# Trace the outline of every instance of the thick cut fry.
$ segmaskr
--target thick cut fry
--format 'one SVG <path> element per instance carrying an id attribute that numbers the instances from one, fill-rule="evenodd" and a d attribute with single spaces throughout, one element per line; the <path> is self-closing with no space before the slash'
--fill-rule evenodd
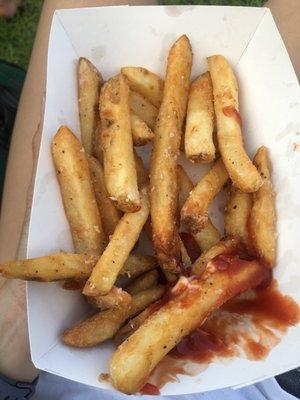
<path id="1" fill-rule="evenodd" d="M 185 153 L 187 158 L 193 162 L 204 163 L 208 163 L 214 160 L 215 156 L 215 148 L 213 140 L 214 122 L 214 116 L 213 95 L 211 79 L 209 72 L 206 72 L 198 77 L 192 84 L 190 88 L 187 112 L 185 135 Z"/>
<path id="2" fill-rule="evenodd" d="M 275 202 L 275 196 L 272 187 L 270 172 L 270 164 L 268 156 L 268 152 L 266 147 L 261 147 L 258 150 L 254 158 L 254 163 L 257 167 L 263 179 L 263 184 L 257 192 L 253 194 L 253 206 L 251 211 L 249 224 L 250 230 L 250 234 L 254 248 L 262 262 L 269 267 L 274 268 L 276 261 L 276 225 Z"/>
<path id="3" fill-rule="evenodd" d="M 180 272 L 180 243 L 176 221 L 178 190 L 177 179 L 177 165 L 183 120 L 185 116 L 192 60 L 192 52 L 189 40 L 184 34 L 174 43 L 169 53 L 163 98 L 156 124 L 154 142 L 151 160 L 150 182 L 151 186 L 150 197 L 151 195 L 151 217 L 154 247 L 159 261 L 162 268 L 168 271 L 177 273 Z"/>
<path id="4" fill-rule="evenodd" d="M 154 106 L 159 107 L 161 103 L 163 94 L 164 83 L 162 79 L 157 75 L 144 68 L 140 67 L 122 67 L 121 71 L 128 79 L 130 88 L 135 91 L 139 93 L 149 100 Z"/>
<path id="5" fill-rule="evenodd" d="M 130 254 L 119 274 L 121 276 L 126 276 L 130 278 L 134 278 L 141 275 L 146 272 L 155 269 L 158 265 L 158 263 L 155 257 L 148 255 L 134 254 Z"/>
<path id="6" fill-rule="evenodd" d="M 190 278 L 190 280 L 182 277 L 174 288 L 174 298 L 168 302 L 147 318 L 145 322 L 124 342 L 117 349 L 110 360 L 110 374 L 114 387 L 124 393 L 132 394 L 137 392 L 147 381 L 151 372 L 162 358 L 185 336 L 202 324 L 210 313 L 219 307 L 231 298 L 246 290 L 256 286 L 269 276 L 270 272 L 256 261 L 246 261 L 236 258 L 232 264 L 229 257 L 227 269 L 219 270 L 216 261 L 215 272 L 201 280 Z M 176 296 L 176 287 L 180 288 Z"/>
<path id="7" fill-rule="evenodd" d="M 87 159 L 83 148 L 79 141 L 74 135 L 66 126 L 62 126 L 56 134 L 52 142 L 52 153 L 67 218 L 69 222 L 76 252 L 81 253 L 98 256 L 102 253 L 106 245 L 106 240 L 102 225 L 99 211 L 97 205 Z"/>
<path id="8" fill-rule="evenodd" d="M 204 228 L 200 230 L 193 234 L 193 236 L 202 251 L 206 251 L 207 250 L 218 242 L 220 241 L 221 237 L 220 233 L 216 227 L 212 223 L 208 216 L 208 220 Z M 188 176 L 186 172 L 181 165 L 178 165 L 178 173 L 177 178 L 178 176 L 179 194 L 178 200 L 179 206 L 179 212 L 183 206 L 190 194 L 194 187 L 192 182 Z"/>
<path id="9" fill-rule="evenodd" d="M 100 73 L 90 61 L 84 58 L 80 58 L 78 64 L 78 102 L 81 136 L 81 140 L 84 148 L 87 154 L 91 154 L 93 143 L 93 137 L 99 118 L 98 108 L 100 88 L 103 81 Z"/>
<path id="10" fill-rule="evenodd" d="M 102 311 L 69 329 L 64 332 L 62 336 L 62 341 L 69 346 L 78 347 L 89 347 L 94 346 L 113 337 L 120 327 L 128 318 L 132 318 L 146 308 L 150 304 L 158 300 L 164 294 L 165 288 L 162 286 L 158 286 L 139 293 L 132 297 L 132 303 L 127 306 Z"/>
<path id="11" fill-rule="evenodd" d="M 131 113 L 131 127 L 133 140 L 133 144 L 136 146 L 141 146 L 145 145 L 153 140 L 154 136 L 153 132 L 143 120 L 135 114 Z"/>
<path id="12" fill-rule="evenodd" d="M 201 255 L 195 262 L 192 269 L 193 274 L 200 276 L 204 271 L 208 263 L 216 257 L 220 255 L 226 255 L 236 253 L 239 243 L 238 239 L 234 238 L 230 239 L 222 240 L 209 249 L 203 253 Z"/>
<path id="13" fill-rule="evenodd" d="M 149 271 L 138 277 L 125 288 L 125 289 L 128 293 L 132 295 L 155 286 L 158 282 L 159 274 L 157 269 L 156 269 Z"/>
<path id="14" fill-rule="evenodd" d="M 141 209 L 137 212 L 124 214 L 117 225 L 108 245 L 101 256 L 84 288 L 83 293 L 88 296 L 91 295 L 105 295 L 111 290 L 123 266 L 139 237 L 141 231 L 149 215 L 149 203 L 148 188 L 144 187 L 141 191 Z"/>
<path id="15" fill-rule="evenodd" d="M 135 317 L 129 320 L 128 323 L 119 329 L 119 330 L 115 336 L 114 339 L 117 347 L 122 343 L 138 329 L 146 320 L 153 312 L 160 308 L 161 305 L 159 300 L 158 302 L 154 303 L 149 306 L 143 311 Z"/>
<path id="16" fill-rule="evenodd" d="M 147 125 L 151 130 L 154 130 L 158 113 L 158 108 L 157 108 L 148 101 L 145 97 L 138 93 L 134 91 L 130 91 L 130 107 L 133 113 L 142 119 Z"/>
<path id="17" fill-rule="evenodd" d="M 197 184 L 190 194 L 181 211 L 181 218 L 183 223 L 189 228 L 192 233 L 196 233 L 205 227 L 208 221 L 208 208 L 211 202 L 220 191 L 228 178 L 227 172 L 221 159 L 219 159 Z"/>
<path id="18" fill-rule="evenodd" d="M 87 297 L 87 301 L 92 305 L 102 310 L 104 310 L 116 307 L 125 307 L 129 306 L 132 302 L 132 298 L 130 294 L 126 291 L 114 286 L 108 294 L 102 296 L 100 295 L 91 297 Z"/>
<path id="19" fill-rule="evenodd" d="M 204 227 L 204 228 L 199 231 L 198 232 L 193 234 L 194 238 L 201 250 L 203 252 L 209 249 L 220 241 L 221 237 L 221 235 L 219 231 L 212 223 L 210 219 L 208 219 L 208 221 Z"/>
<path id="20" fill-rule="evenodd" d="M 101 90 L 100 99 L 101 138 L 104 162 L 104 172 L 106 188 L 113 201 L 115 201 L 119 209 L 125 212 L 134 212 L 140 209 L 140 201 L 137 183 L 137 178 L 134 160 L 133 147 L 130 120 L 129 93 L 129 88 L 123 75 L 118 75 L 104 84 Z"/>
<path id="21" fill-rule="evenodd" d="M 91 156 L 88 156 L 88 161 L 92 180 L 97 202 L 101 217 L 103 228 L 107 238 L 114 233 L 115 228 L 121 217 L 121 212 L 116 208 L 114 204 L 110 198 L 105 186 L 104 174 L 103 169 L 101 165 L 98 160 Z"/>
<path id="22" fill-rule="evenodd" d="M 226 237 L 236 237 L 250 249 L 251 244 L 250 237 L 249 239 L 248 224 L 249 218 L 252 206 L 252 195 L 248 193 L 243 192 L 234 186 L 230 185 L 227 190 L 227 201 L 225 214 L 224 227 Z"/>
<path id="23" fill-rule="evenodd" d="M 244 192 L 255 192 L 262 184 L 262 180 L 256 168 L 248 157 L 243 145 L 243 139 L 241 129 L 241 120 L 239 112 L 238 91 L 238 87 L 236 79 L 230 66 L 225 57 L 219 55 L 208 57 L 208 61 L 213 87 L 214 101 L 214 105 L 216 117 L 218 145 L 225 166 L 234 185 Z"/>
<path id="24" fill-rule="evenodd" d="M 0 272 L 4 278 L 8 278 L 48 282 L 69 279 L 73 279 L 86 280 L 90 275 L 97 261 L 97 257 L 83 254 L 77 254 L 60 253 L 32 259 L 13 261 L 2 264 L 0 264 Z"/>

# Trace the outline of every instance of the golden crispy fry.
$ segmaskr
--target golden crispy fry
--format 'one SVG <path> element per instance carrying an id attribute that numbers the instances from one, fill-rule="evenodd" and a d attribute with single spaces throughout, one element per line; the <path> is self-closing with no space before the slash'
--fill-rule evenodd
<path id="1" fill-rule="evenodd" d="M 105 186 L 104 175 L 103 169 L 101 165 L 98 160 L 91 156 L 88 156 L 88 159 L 90 171 L 97 202 L 101 217 L 103 228 L 108 239 L 110 235 L 112 235 L 121 217 L 121 212 L 116 208 L 114 204 L 110 198 Z"/>
<path id="2" fill-rule="evenodd" d="M 157 75 L 144 68 L 140 67 L 121 67 L 121 72 L 128 78 L 130 89 L 139 93 L 149 100 L 154 106 L 159 107 L 162 101 L 164 84 L 163 80 Z"/>
<path id="3" fill-rule="evenodd" d="M 101 90 L 100 99 L 101 138 L 104 162 L 104 172 L 106 188 L 113 201 L 115 201 L 119 209 L 125 212 L 134 212 L 140 209 L 140 201 L 137 183 L 137 177 L 134 160 L 133 149 L 133 145 L 130 121 L 129 94 L 129 88 L 123 75 L 118 75 L 104 84 Z"/>
<path id="4" fill-rule="evenodd" d="M 136 146 L 142 146 L 152 141 L 154 137 L 154 133 L 142 119 L 133 113 L 131 113 L 131 127 L 133 140 L 133 144 Z"/>
<path id="5" fill-rule="evenodd" d="M 138 277 L 125 288 L 126 291 L 132 295 L 155 286 L 158 282 L 159 274 L 157 269 L 156 269 L 149 271 Z"/>
<path id="6" fill-rule="evenodd" d="M 102 296 L 102 295 L 95 296 L 91 297 L 87 297 L 87 301 L 92 305 L 102 310 L 104 310 L 116 307 L 126 307 L 132 304 L 132 298 L 130 294 L 126 291 L 114 286 L 108 294 Z"/>
<path id="7" fill-rule="evenodd" d="M 138 329 L 151 314 L 159 308 L 160 308 L 160 301 L 154 303 L 149 306 L 143 311 L 135 317 L 129 320 L 128 324 L 127 322 L 123 327 L 121 327 L 115 336 L 114 339 L 117 347 L 122 343 Z"/>
<path id="8" fill-rule="evenodd" d="M 77 73 L 78 77 L 78 103 L 81 134 L 81 140 L 86 153 L 91 154 L 93 142 L 93 137 L 99 118 L 98 108 L 100 88 L 103 82 L 101 74 L 89 60 L 81 57 L 79 60 Z"/>
<path id="9" fill-rule="evenodd" d="M 56 134 L 52 142 L 52 153 L 67 218 L 69 222 L 76 252 L 81 253 L 98 256 L 102 253 L 106 245 L 106 239 L 102 227 L 100 215 L 97 205 L 87 159 L 83 148 L 80 142 L 66 126 L 62 126 Z"/>
<path id="10" fill-rule="evenodd" d="M 177 178 L 177 161 L 179 150 L 181 135 L 181 130 L 186 109 L 190 75 L 192 62 L 192 52 L 189 40 L 184 34 L 174 43 L 169 53 L 163 98 L 156 124 L 154 142 L 151 160 L 150 182 L 151 186 L 150 194 L 151 200 L 151 217 L 154 247 L 159 261 L 162 268 L 168 271 L 178 273 L 180 270 L 180 244 L 176 220 L 178 191 Z"/>
<path id="11" fill-rule="evenodd" d="M 214 160 L 215 156 L 215 148 L 213 140 L 214 122 L 214 114 L 213 95 L 211 78 L 209 72 L 206 72 L 198 77 L 192 84 L 190 88 L 185 131 L 185 153 L 187 158 L 193 162 L 208 163 Z"/>
<path id="12" fill-rule="evenodd" d="M 46 281 L 44 282 L 57 281 L 67 279 L 78 279 L 83 280 L 88 278 L 97 261 L 97 257 L 81 254 L 58 253 L 47 256 L 32 259 L 13 261 L 2 264 L 0 264 L 0 272 L 4 278 L 8 278 L 39 281 Z"/>
<path id="13" fill-rule="evenodd" d="M 241 121 L 239 112 L 238 91 L 238 87 L 236 79 L 230 66 L 225 57 L 219 55 L 208 57 L 208 61 L 213 87 L 214 101 L 214 105 L 216 117 L 218 143 L 220 152 L 225 166 L 234 185 L 244 192 L 255 192 L 262 185 L 262 180 L 257 170 L 249 158 L 243 146 L 243 139 L 241 129 Z"/>
<path id="14" fill-rule="evenodd" d="M 155 257 L 149 255 L 135 254 L 130 254 L 124 265 L 119 273 L 120 276 L 126 276 L 130 278 L 134 278 L 141 275 L 146 272 L 155 269 L 158 265 L 158 263 Z"/>
<path id="15" fill-rule="evenodd" d="M 140 94 L 136 92 L 131 90 L 130 93 L 130 107 L 133 113 L 142 119 L 147 125 L 151 130 L 154 130 L 158 113 L 158 108 L 157 108 L 148 100 L 143 96 Z"/>
<path id="16" fill-rule="evenodd" d="M 268 156 L 268 152 L 266 147 L 260 147 L 257 152 L 254 158 L 254 162 L 263 179 L 263 184 L 257 192 L 253 194 L 253 206 L 251 211 L 249 224 L 250 228 L 250 234 L 254 248 L 262 262 L 272 269 L 275 265 L 276 261 L 276 225 L 275 202 L 275 196 L 272 187 L 270 172 L 270 162 Z"/>
<path id="17" fill-rule="evenodd" d="M 117 225 L 108 245 L 101 256 L 84 288 L 83 293 L 88 296 L 95 295 L 105 295 L 111 290 L 123 266 L 139 237 L 141 231 L 149 215 L 149 203 L 148 188 L 146 187 L 141 190 L 141 209 L 137 212 L 124 214 Z"/>
<path id="18" fill-rule="evenodd" d="M 204 228 L 199 231 L 198 232 L 193 234 L 193 236 L 198 245 L 203 252 L 209 249 L 220 241 L 221 237 L 221 235 L 219 231 L 212 223 L 210 219 L 208 219 L 208 221 L 204 227 Z"/>
<path id="19" fill-rule="evenodd" d="M 101 128 L 100 117 L 94 133 L 93 142 L 92 155 L 99 161 L 102 166 L 103 164 L 103 154 L 101 140 Z"/>
<path id="20" fill-rule="evenodd" d="M 203 253 L 201 255 L 195 262 L 192 269 L 193 274 L 198 275 L 202 275 L 208 263 L 216 257 L 222 254 L 228 255 L 234 253 L 237 249 L 239 242 L 235 237 L 230 239 L 222 240 L 213 246 Z"/>
<path id="21" fill-rule="evenodd" d="M 65 331 L 62 336 L 62 341 L 69 346 L 78 347 L 90 347 L 112 338 L 126 320 L 138 314 L 150 304 L 161 297 L 166 289 L 162 286 L 158 286 L 139 293 L 132 297 L 132 302 L 130 305 L 117 308 L 113 308 L 96 314 L 71 328 Z"/>
<path id="22" fill-rule="evenodd" d="M 230 185 L 227 190 L 227 201 L 225 214 L 224 227 L 226 237 L 236 237 L 249 248 L 251 243 L 248 230 L 248 223 L 251 210 L 252 206 L 252 195 L 248 193 L 243 192 L 234 186 Z"/>
<path id="23" fill-rule="evenodd" d="M 227 172 L 221 159 L 219 159 L 201 179 L 190 194 L 181 211 L 181 218 L 183 223 L 189 228 L 192 233 L 196 233 L 205 227 L 208 221 L 208 208 L 211 202 L 220 191 L 228 178 Z"/>
<path id="24" fill-rule="evenodd" d="M 144 323 L 124 342 L 117 349 L 110 360 L 110 374 L 112 382 L 116 389 L 128 394 L 136 393 L 147 381 L 150 374 L 157 364 L 182 338 L 201 325 L 210 313 L 234 296 L 248 289 L 256 286 L 269 276 L 269 271 L 256 261 L 246 261 L 240 260 L 231 266 L 229 262 L 227 270 L 218 270 L 216 265 L 215 272 L 200 280 L 182 277 L 173 289 L 174 298 L 148 317 Z M 180 287 L 179 292 L 176 296 L 176 288 Z"/>
<path id="25" fill-rule="evenodd" d="M 194 232 L 193 236 L 201 250 L 201 251 L 205 251 L 217 243 L 221 238 L 220 232 L 218 230 L 212 223 L 208 216 L 208 220 L 204 228 L 198 231 L 199 232 Z M 178 165 L 178 176 L 177 174 L 179 189 L 179 198 L 178 196 L 179 209 L 180 211 L 186 201 L 194 187 L 192 182 L 188 176 L 186 172 L 181 165 Z"/>

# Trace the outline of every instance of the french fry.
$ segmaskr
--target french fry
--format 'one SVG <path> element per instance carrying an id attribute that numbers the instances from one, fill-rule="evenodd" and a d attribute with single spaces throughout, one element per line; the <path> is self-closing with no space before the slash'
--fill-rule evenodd
<path id="1" fill-rule="evenodd" d="M 134 160 L 133 149 L 133 145 L 130 121 L 129 94 L 129 88 L 123 75 L 118 75 L 105 83 L 101 89 L 100 100 L 101 138 L 104 162 L 104 172 L 106 188 L 112 199 L 120 210 L 124 212 L 134 212 L 140 210 L 140 201 L 137 183 L 137 178 Z"/>
<path id="2" fill-rule="evenodd" d="M 239 240 L 235 238 L 230 239 L 222 240 L 213 246 L 203 253 L 199 257 L 194 264 L 192 270 L 193 274 L 200 276 L 204 271 L 208 263 L 216 257 L 220 255 L 224 255 L 233 254 L 237 249 L 239 244 Z"/>
<path id="3" fill-rule="evenodd" d="M 179 189 L 178 196 L 178 204 L 179 214 L 184 204 L 188 198 L 194 187 L 193 183 L 182 166 L 179 163 L 177 166 L 177 173 L 178 191 Z"/>
<path id="4" fill-rule="evenodd" d="M 220 191 L 228 178 L 227 172 L 221 159 L 219 159 L 203 177 L 197 184 L 189 196 L 181 210 L 181 221 L 189 228 L 192 233 L 196 233 L 205 227 L 208 221 L 208 208 L 211 202 Z"/>
<path id="5" fill-rule="evenodd" d="M 216 117 L 218 145 L 225 166 L 234 185 L 244 192 L 255 192 L 262 184 L 262 180 L 256 168 L 248 157 L 243 145 L 243 139 L 241 129 L 241 120 L 239 112 L 238 89 L 237 81 L 229 64 L 225 57 L 218 55 L 207 58 L 213 86 L 214 101 L 214 105 Z"/>
<path id="6" fill-rule="evenodd" d="M 127 285 L 125 289 L 128 293 L 132 295 L 155 286 L 158 282 L 159 274 L 157 269 L 156 269 L 149 271 L 138 277 L 132 282 L 128 285 Z"/>
<path id="7" fill-rule="evenodd" d="M 142 146 L 152 141 L 154 137 L 154 133 L 153 132 L 142 119 L 133 113 L 131 113 L 131 129 L 132 133 L 133 143 L 136 146 Z"/>
<path id="8" fill-rule="evenodd" d="M 78 254 L 58 253 L 47 256 L 24 260 L 13 261 L 2 264 L 0 264 L 0 273 L 6 278 L 48 282 L 69 279 L 73 279 L 86 280 L 90 275 L 97 261 L 97 257 L 83 254 Z"/>
<path id="9" fill-rule="evenodd" d="M 182 277 L 173 289 L 174 298 L 148 317 L 142 325 L 124 342 L 115 351 L 110 362 L 110 374 L 114 387 L 124 393 L 129 394 L 137 393 L 147 381 L 151 372 L 162 358 L 185 336 L 201 325 L 210 313 L 230 299 L 246 290 L 256 286 L 269 276 L 270 272 L 256 261 L 235 260 L 232 265 L 229 258 L 228 268 L 224 270 L 218 270 L 216 265 L 216 271 L 200 281 L 192 278 L 188 280 Z M 176 286 L 182 286 L 177 295 Z M 183 283 L 187 289 L 182 290 Z"/>
<path id="10" fill-rule="evenodd" d="M 189 95 L 187 111 L 185 134 L 185 153 L 187 158 L 193 162 L 202 163 L 208 163 L 213 161 L 215 157 L 215 148 L 213 140 L 214 122 L 214 115 L 213 94 L 211 78 L 209 72 L 206 72 L 198 77 L 191 85 Z"/>
<path id="11" fill-rule="evenodd" d="M 122 268 L 120 272 L 119 271 L 119 276 L 125 276 L 130 278 L 134 278 L 141 275 L 146 272 L 155 269 L 158 265 L 158 263 L 155 257 L 149 255 L 135 254 L 130 254 Z"/>
<path id="12" fill-rule="evenodd" d="M 149 100 L 154 106 L 159 107 L 162 101 L 164 84 L 163 80 L 157 75 L 144 68 L 140 67 L 122 67 L 121 71 L 128 79 L 130 88 L 135 91 L 139 93 Z"/>
<path id="13" fill-rule="evenodd" d="M 97 202 L 101 217 L 103 228 L 105 233 L 108 239 L 112 235 L 121 217 L 121 212 L 117 209 L 112 201 L 109 197 L 109 195 L 106 189 L 103 169 L 101 165 L 98 160 L 91 156 L 87 156 L 92 180 Z"/>
<path id="14" fill-rule="evenodd" d="M 181 239 L 180 243 L 181 253 L 181 255 L 183 266 L 184 269 L 189 268 L 192 264 L 192 262 L 186 248 L 184 244 Z"/>
<path id="15" fill-rule="evenodd" d="M 148 188 L 144 187 L 141 191 L 141 208 L 138 212 L 132 213 L 127 213 L 123 215 L 115 229 L 105 250 L 94 268 L 92 273 L 84 288 L 83 293 L 88 296 L 98 295 L 105 295 L 111 290 L 125 262 L 138 239 L 141 231 L 149 215 L 149 203 Z"/>
<path id="16" fill-rule="evenodd" d="M 131 90 L 130 93 L 130 99 L 129 97 L 131 111 L 143 120 L 151 130 L 154 130 L 158 113 L 158 108 L 157 108 L 148 100 L 143 96 L 140 94 L 136 92 Z"/>
<path id="17" fill-rule="evenodd" d="M 62 341 L 66 344 L 73 347 L 89 347 L 94 346 L 112 338 L 126 320 L 136 315 L 146 308 L 150 304 L 158 300 L 164 294 L 165 288 L 162 286 L 158 286 L 139 293 L 132 297 L 132 303 L 129 305 L 102 311 L 96 314 L 71 328 L 67 329 L 62 336 Z"/>
<path id="18" fill-rule="evenodd" d="M 132 302 L 132 298 L 130 294 L 126 291 L 114 286 L 108 294 L 102 296 L 102 295 L 95 296 L 91 297 L 87 297 L 87 301 L 92 305 L 102 310 L 104 310 L 112 308 L 125 307 L 130 306 Z"/>
<path id="19" fill-rule="evenodd" d="M 78 101 L 79 115 L 81 134 L 81 140 L 84 148 L 87 154 L 92 154 L 93 137 L 99 118 L 98 108 L 100 88 L 103 82 L 101 74 L 90 61 L 85 58 L 79 58 L 77 74 L 78 76 Z"/>
<path id="20" fill-rule="evenodd" d="M 258 169 L 263 180 L 263 184 L 259 190 L 253 194 L 253 205 L 250 216 L 249 224 L 250 230 L 250 234 L 254 248 L 258 256 L 263 263 L 270 268 L 274 268 L 276 261 L 276 224 L 275 201 L 275 196 L 272 187 L 270 172 L 270 162 L 268 156 L 268 151 L 266 147 L 260 147 L 257 152 L 254 158 L 254 163 Z"/>
<path id="21" fill-rule="evenodd" d="M 155 135 L 151 159 L 150 182 L 151 188 L 150 192 L 151 202 L 151 217 L 154 247 L 159 261 L 162 268 L 170 272 L 180 273 L 180 242 L 176 220 L 178 191 L 177 178 L 177 162 L 179 151 L 182 124 L 185 115 L 192 61 L 192 50 L 188 39 L 184 34 L 174 43 L 169 53 L 163 98 L 156 124 L 155 131 Z"/>
<path id="22" fill-rule="evenodd" d="M 99 120 L 95 130 L 93 140 L 93 144 L 92 155 L 99 161 L 102 166 L 103 164 L 103 154 L 101 140 L 101 128 L 100 117 Z"/>
<path id="23" fill-rule="evenodd" d="M 63 202 L 67 218 L 70 225 L 71 231 L 76 252 L 91 255 L 99 256 L 103 251 L 106 245 L 106 241 L 91 179 L 88 162 L 83 148 L 80 142 L 66 126 L 61 126 L 52 141 L 52 153 Z"/>
<path id="24" fill-rule="evenodd" d="M 192 235 L 200 248 L 202 252 L 204 252 L 209 249 L 220 241 L 221 237 L 221 235 L 218 229 L 214 226 L 209 218 L 207 223 L 206 224 L 203 229 Z"/>
<path id="25" fill-rule="evenodd" d="M 114 338 L 117 347 L 122 343 L 138 329 L 151 314 L 159 308 L 160 308 L 160 301 L 159 301 L 149 305 L 146 309 L 136 316 L 128 321 L 124 326 L 119 329 Z"/>
<path id="26" fill-rule="evenodd" d="M 252 195 L 248 193 L 243 192 L 234 186 L 230 185 L 227 190 L 227 202 L 226 206 L 224 223 L 225 237 L 236 237 L 249 248 L 251 247 L 251 243 L 248 230 L 248 223 L 252 206 Z"/>

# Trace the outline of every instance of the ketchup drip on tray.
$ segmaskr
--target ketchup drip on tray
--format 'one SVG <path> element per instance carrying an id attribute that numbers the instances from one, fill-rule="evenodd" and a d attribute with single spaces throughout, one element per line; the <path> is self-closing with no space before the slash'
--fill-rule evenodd
<path id="1" fill-rule="evenodd" d="M 150 383 L 147 383 L 141 388 L 140 393 L 146 395 L 160 395 L 160 391 L 159 391 L 158 387 Z"/>

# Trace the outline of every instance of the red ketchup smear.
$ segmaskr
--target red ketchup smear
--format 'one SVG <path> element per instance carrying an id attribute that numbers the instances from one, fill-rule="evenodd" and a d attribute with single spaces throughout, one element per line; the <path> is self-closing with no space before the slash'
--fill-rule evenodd
<path id="1" fill-rule="evenodd" d="M 159 391 L 158 387 L 150 383 L 147 383 L 140 389 L 140 393 L 144 395 L 160 395 L 160 391 Z"/>
<path id="2" fill-rule="evenodd" d="M 203 325 L 182 339 L 177 345 L 167 356 L 168 364 L 160 363 L 154 372 L 152 381 L 160 388 L 167 382 L 176 381 L 178 374 L 193 375 L 184 368 L 184 362 L 189 361 L 203 365 L 202 371 L 211 362 L 230 357 L 239 356 L 252 360 L 260 360 L 266 357 L 274 346 L 279 343 L 283 334 L 287 331 L 288 327 L 296 325 L 300 319 L 300 309 L 293 299 L 279 292 L 277 282 L 272 280 L 269 286 L 263 285 L 254 290 L 250 290 L 237 297 L 230 300 L 218 310 L 212 313 Z M 228 268 L 229 260 L 227 256 L 217 258 L 216 267 L 221 270 Z M 234 261 L 241 262 L 242 260 L 235 256 L 229 256 Z"/>
<path id="3" fill-rule="evenodd" d="M 228 117 L 232 117 L 234 118 L 241 127 L 242 123 L 241 117 L 239 112 L 235 107 L 231 106 L 227 106 L 222 109 L 223 114 Z"/>
<path id="4" fill-rule="evenodd" d="M 183 243 L 192 262 L 193 264 L 201 254 L 201 251 L 197 243 L 192 235 L 188 233 L 184 232 L 180 232 L 179 234 L 181 239 Z"/>

